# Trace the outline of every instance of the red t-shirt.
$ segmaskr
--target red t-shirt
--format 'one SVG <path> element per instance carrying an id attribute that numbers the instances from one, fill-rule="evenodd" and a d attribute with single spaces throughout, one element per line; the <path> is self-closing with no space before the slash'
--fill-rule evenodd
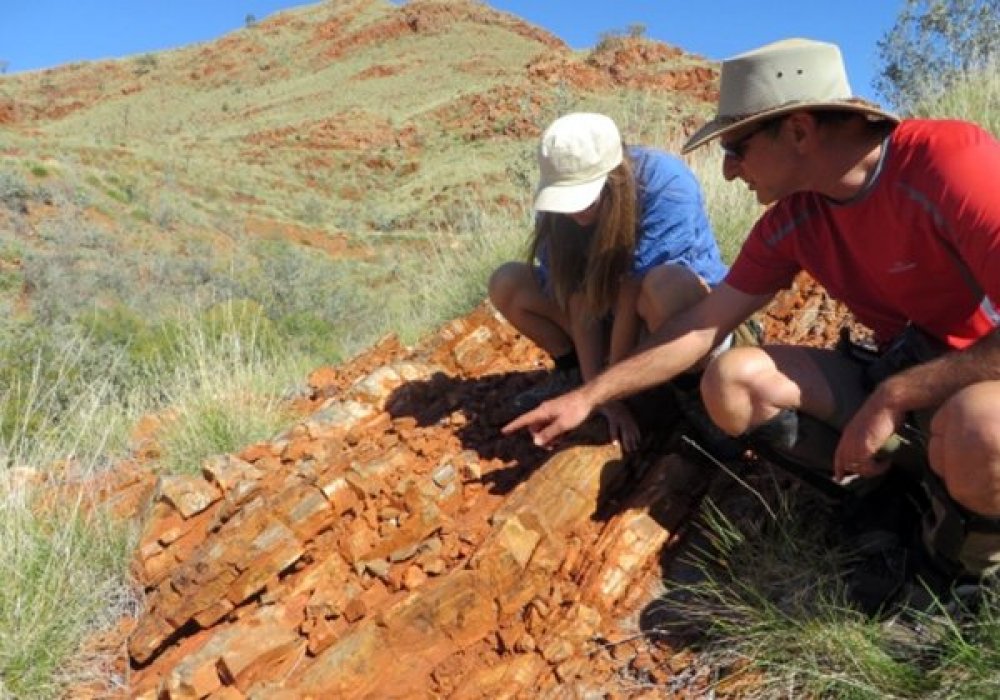
<path id="1" fill-rule="evenodd" d="M 1000 324 L 994 303 L 1000 301 L 1000 144 L 987 132 L 972 123 L 938 120 L 903 120 L 888 138 L 879 173 L 864 194 L 849 203 L 838 204 L 817 193 L 797 193 L 780 200 L 764 214 L 751 231 L 725 281 L 733 287 L 748 294 L 773 293 L 789 286 L 800 268 L 809 272 L 831 295 L 845 303 L 857 319 L 872 329 L 880 345 L 890 341 L 909 321 L 953 348 L 965 348 Z"/>

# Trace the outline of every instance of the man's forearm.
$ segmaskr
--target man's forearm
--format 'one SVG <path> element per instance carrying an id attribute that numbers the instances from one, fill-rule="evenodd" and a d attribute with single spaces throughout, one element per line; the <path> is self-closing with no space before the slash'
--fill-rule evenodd
<path id="1" fill-rule="evenodd" d="M 736 327 L 773 298 L 773 294 L 751 295 L 738 291 L 723 282 L 695 305 L 671 318 L 641 343 L 631 356 L 611 367 L 579 390 L 592 408 L 613 400 L 622 399 L 667 381 L 693 366 L 702 359 Z"/>
<path id="2" fill-rule="evenodd" d="M 948 353 L 928 362 L 918 365 L 893 376 L 882 383 L 878 390 L 888 405 L 903 411 L 917 410 L 936 407 L 965 387 L 985 381 L 1000 380 L 1000 331 L 995 331 L 965 350 Z"/>
<path id="3" fill-rule="evenodd" d="M 669 380 L 692 366 L 712 349 L 712 334 L 705 331 L 687 333 L 668 342 L 657 342 L 609 368 L 592 381 L 584 385 L 581 390 L 593 406 L 628 397 Z"/>

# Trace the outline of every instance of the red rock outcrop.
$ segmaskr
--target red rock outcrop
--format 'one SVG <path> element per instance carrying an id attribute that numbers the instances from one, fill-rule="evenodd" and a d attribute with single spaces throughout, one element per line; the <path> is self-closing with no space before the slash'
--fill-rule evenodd
<path id="1" fill-rule="evenodd" d="M 583 90 L 607 90 L 624 87 L 686 94 L 704 102 L 713 103 L 717 100 L 717 69 L 709 64 L 687 65 L 681 50 L 663 43 L 642 39 L 620 38 L 606 47 L 593 50 L 583 62 L 567 51 L 552 50 L 539 55 L 526 66 L 527 74 L 533 81 L 551 84 L 565 83 Z"/>
<path id="2" fill-rule="evenodd" d="M 871 331 L 855 322 L 844 305 L 833 299 L 805 272 L 799 274 L 790 289 L 778 295 L 763 316 L 764 336 L 774 341 L 819 347 L 831 347 L 837 342 L 841 327 L 848 327 L 854 340 L 870 343 Z"/>
<path id="3" fill-rule="evenodd" d="M 706 471 L 649 443 L 644 451 L 626 459 L 607 439 L 600 419 L 588 422 L 553 453 L 536 449 L 524 435 L 499 435 L 510 397 L 536 380 L 544 362 L 537 349 L 484 306 L 409 350 L 391 336 L 348 364 L 313 371 L 308 395 L 297 400 L 304 418 L 275 439 L 205 461 L 201 475 L 160 477 L 134 563 L 134 574 L 146 592 L 146 607 L 136 621 L 123 620 L 117 629 L 128 636 L 129 698 L 233 698 L 586 697 L 650 697 L 671 682 L 687 698 L 706 692 L 709 679 L 692 654 L 651 642 L 638 631 L 637 616 L 655 599 L 667 555 L 710 478 Z M 797 342 L 833 336 L 821 327 L 841 325 L 847 318 L 806 276 L 767 310 L 765 328 Z"/>
<path id="4" fill-rule="evenodd" d="M 523 436 L 500 437 L 497 425 L 508 397 L 532 381 L 541 358 L 533 346 L 483 308 L 411 351 L 387 341 L 379 347 L 380 358 L 312 374 L 314 412 L 275 440 L 207 461 L 200 477 L 162 477 L 138 552 L 134 572 L 147 591 L 147 605 L 129 640 L 133 696 L 155 698 L 252 697 L 531 697 L 558 686 L 583 692 L 611 686 L 622 662 L 613 660 L 608 642 L 628 635 L 628 616 L 646 604 L 660 576 L 660 555 L 704 483 L 678 457 L 652 454 L 630 461 L 604 440 L 600 423 L 591 423 L 556 453 L 540 452 Z"/>
<path id="5" fill-rule="evenodd" d="M 337 17 L 321 25 L 315 32 L 315 39 L 330 46 L 324 52 L 325 58 L 332 60 L 343 56 L 364 46 L 409 34 L 434 34 L 446 31 L 457 22 L 467 22 L 486 26 L 493 25 L 501 26 L 519 35 L 552 48 L 567 48 L 563 42 L 550 33 L 509 14 L 497 11 L 482 4 L 465 0 L 417 0 L 407 3 L 382 20 L 354 29 L 353 24 L 369 2 L 359 0 L 345 12 L 341 11 Z"/>

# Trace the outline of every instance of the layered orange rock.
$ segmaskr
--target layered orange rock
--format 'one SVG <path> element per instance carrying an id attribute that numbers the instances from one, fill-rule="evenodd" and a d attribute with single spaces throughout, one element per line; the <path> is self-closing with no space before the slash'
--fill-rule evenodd
<path id="1" fill-rule="evenodd" d="M 199 476 L 161 477 L 133 568 L 147 595 L 146 606 L 129 637 L 130 696 L 142 698 L 237 698 L 536 697 L 548 693 L 642 698 L 675 674 L 685 674 L 687 691 L 704 686 L 691 669 L 689 657 L 645 643 L 636 633 L 636 615 L 656 597 L 664 554 L 709 480 L 703 470 L 652 445 L 627 459 L 606 440 L 600 418 L 586 424 L 554 452 L 539 451 L 524 435 L 501 436 L 511 396 L 538 380 L 545 363 L 540 352 L 484 306 L 410 350 L 390 336 L 351 363 L 312 372 L 309 395 L 296 401 L 306 417 L 273 440 L 206 461 Z M 844 322 L 843 312 L 805 277 L 771 307 L 763 323 L 773 338 L 780 327 L 791 341 L 808 341 L 821 329 Z M 651 682 L 625 687 L 622 674 L 637 674 Z M 790 313 L 800 322 L 781 325 Z"/>
<path id="2" fill-rule="evenodd" d="M 554 684 L 597 688 L 591 657 L 625 634 L 628 616 L 648 601 L 660 574 L 659 555 L 700 487 L 690 468 L 675 457 L 647 455 L 641 461 L 624 459 L 616 446 L 604 443 L 601 423 L 588 424 L 568 445 L 551 454 L 534 448 L 524 435 L 502 437 L 497 429 L 509 397 L 535 380 L 542 360 L 536 348 L 483 308 L 410 351 L 388 341 L 380 347 L 387 364 L 375 365 L 370 354 L 349 366 L 315 372 L 311 378 L 315 412 L 270 442 L 207 461 L 200 476 L 162 478 L 138 552 L 135 573 L 147 591 L 147 606 L 129 639 L 133 696 L 155 698 L 256 697 L 422 697 L 427 695 L 529 697 Z"/>

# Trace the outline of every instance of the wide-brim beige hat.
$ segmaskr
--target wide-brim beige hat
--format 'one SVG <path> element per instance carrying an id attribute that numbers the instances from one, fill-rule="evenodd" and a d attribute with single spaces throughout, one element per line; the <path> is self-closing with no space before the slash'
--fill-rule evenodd
<path id="1" fill-rule="evenodd" d="M 534 200 L 534 210 L 543 212 L 574 213 L 585 210 L 597 200 L 610 172 L 623 161 L 623 153 L 620 133 L 614 121 L 605 115 L 592 113 L 571 113 L 557 119 L 543 132 L 538 151 L 540 177 Z"/>
<path id="2" fill-rule="evenodd" d="M 873 120 L 899 121 L 899 117 L 870 102 L 852 95 L 840 49 L 834 44 L 804 39 L 786 39 L 724 60 L 721 67 L 719 106 L 716 116 L 689 138 L 681 152 L 686 153 L 714 139 L 751 124 L 797 110 L 808 109 L 850 110 L 865 114 Z"/>

